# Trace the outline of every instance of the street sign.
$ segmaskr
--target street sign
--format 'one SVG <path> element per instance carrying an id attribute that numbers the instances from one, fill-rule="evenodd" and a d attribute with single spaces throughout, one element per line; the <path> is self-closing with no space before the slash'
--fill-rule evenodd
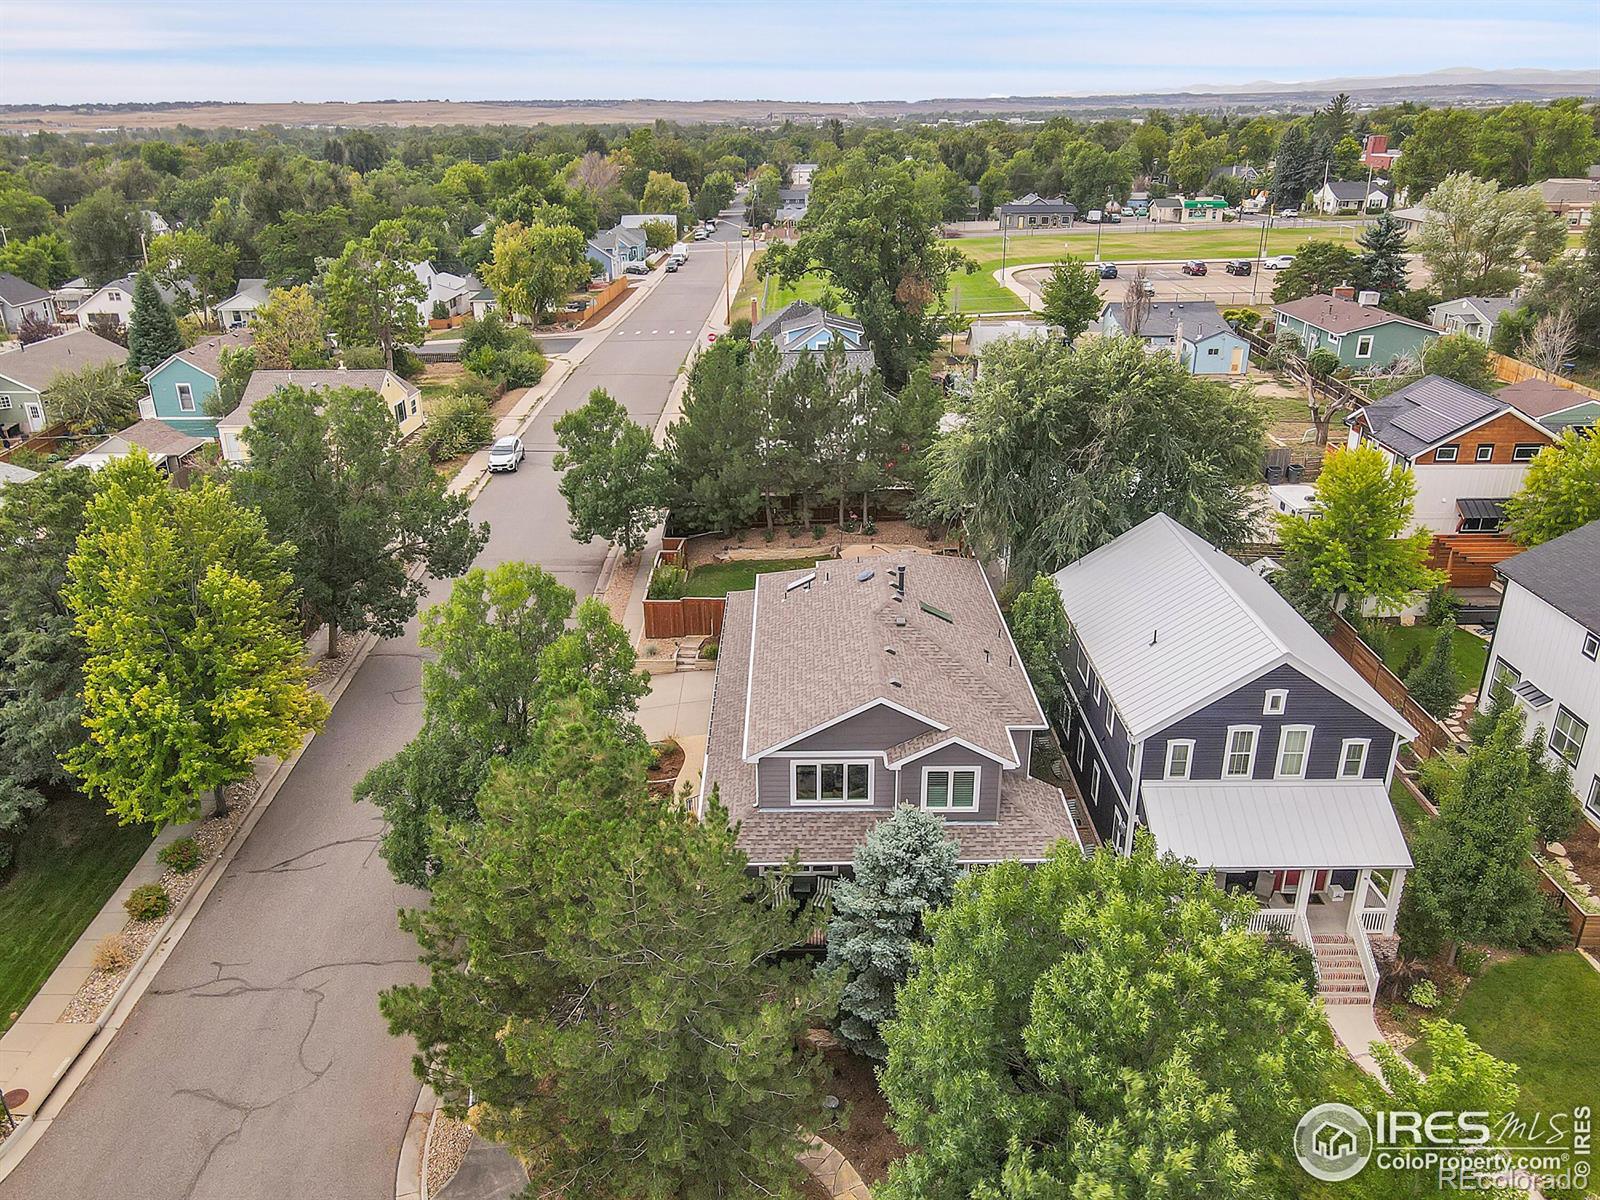
<path id="1" fill-rule="evenodd" d="M 717 341 L 718 335 L 714 332 L 708 332 L 708 344 L 713 344 Z"/>

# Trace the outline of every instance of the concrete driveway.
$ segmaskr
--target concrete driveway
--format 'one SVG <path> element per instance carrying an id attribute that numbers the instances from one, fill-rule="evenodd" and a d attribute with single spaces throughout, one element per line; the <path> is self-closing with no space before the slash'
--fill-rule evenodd
<path id="1" fill-rule="evenodd" d="M 404 636 L 379 644 L 362 665 L 331 715 L 109 1048 L 26 1157 L 0 1186 L 2 1200 L 255 1200 L 386 1200 L 393 1195 L 397 1158 L 418 1086 L 410 1067 L 412 1044 L 389 1035 L 375 1005 L 381 988 L 423 978 L 412 940 L 396 928 L 395 911 L 422 898 L 394 883 L 376 849 L 382 826 L 376 809 L 351 803 L 352 788 L 368 769 L 397 751 L 421 727 L 420 657 L 414 620 Z M 723 287 L 723 249 L 700 242 L 683 270 L 662 280 L 563 383 L 523 434 L 530 453 L 520 472 L 494 477 L 474 504 L 475 517 L 492 525 L 482 564 L 518 559 L 540 562 L 584 596 L 593 590 L 608 546 L 573 542 L 550 462 L 555 419 L 604 387 L 646 425 L 654 425 L 682 361 Z M 670 721 L 686 720 L 697 702 L 678 694 Z M 739 240 L 731 221 L 717 238 Z"/>

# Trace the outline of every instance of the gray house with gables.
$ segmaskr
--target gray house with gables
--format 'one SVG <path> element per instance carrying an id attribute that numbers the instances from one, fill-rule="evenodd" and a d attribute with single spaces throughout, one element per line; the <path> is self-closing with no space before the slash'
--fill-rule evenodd
<path id="1" fill-rule="evenodd" d="M 798 861 L 804 884 L 848 873 L 853 852 L 872 827 L 904 804 L 941 816 L 960 847 L 960 862 L 969 866 L 1005 860 L 1039 861 L 1062 839 L 1081 846 L 1064 791 L 1030 773 L 1033 738 L 1048 725 L 980 565 L 976 559 L 907 553 L 819 562 L 814 567 L 759 575 L 754 590 L 729 593 L 721 636 L 700 805 L 703 815 L 713 789 L 738 830 L 737 842 L 757 872 Z"/>
<path id="2" fill-rule="evenodd" d="M 1391 937 L 1410 857 L 1388 795 L 1397 750 L 1416 733 L 1262 577 L 1160 513 L 1053 576 L 1074 632 L 1064 662 L 1070 697 L 1056 719 L 1085 803 L 1104 841 L 1127 853 L 1137 827 L 1148 828 L 1158 847 L 1215 874 L 1221 885 L 1255 894 L 1263 904 L 1255 927 L 1279 930 L 1317 952 L 1327 1001 L 1369 1003 L 1377 982 L 1371 940 Z"/>

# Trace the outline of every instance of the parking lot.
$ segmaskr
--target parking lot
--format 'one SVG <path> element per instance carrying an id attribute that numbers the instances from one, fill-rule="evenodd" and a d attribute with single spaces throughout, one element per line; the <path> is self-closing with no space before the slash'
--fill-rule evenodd
<path id="1" fill-rule="evenodd" d="M 1206 259 L 1207 274 L 1201 277 L 1183 274 L 1181 262 L 1142 263 L 1148 279 L 1155 286 L 1157 300 L 1211 299 L 1220 305 L 1235 306 L 1270 304 L 1276 270 L 1263 270 L 1248 276 L 1229 275 L 1225 270 L 1228 259 Z M 1122 300 L 1128 283 L 1141 264 L 1119 260 L 1119 278 L 1099 281 L 1098 292 L 1104 300 Z M 1041 267 L 1016 272 L 1012 278 L 1037 297 L 1052 268 Z"/>

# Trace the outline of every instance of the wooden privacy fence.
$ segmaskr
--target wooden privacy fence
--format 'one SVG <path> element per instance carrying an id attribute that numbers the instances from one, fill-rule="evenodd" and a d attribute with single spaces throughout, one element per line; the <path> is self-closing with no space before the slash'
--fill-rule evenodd
<path id="1" fill-rule="evenodd" d="M 1409 745 L 1419 758 L 1427 758 L 1454 745 L 1453 739 L 1441 724 L 1411 698 L 1403 683 L 1383 662 L 1380 656 L 1360 638 L 1353 627 L 1340 616 L 1335 615 L 1333 629 L 1328 639 L 1337 651 L 1418 733 Z"/>
<path id="2" fill-rule="evenodd" d="M 645 599 L 644 604 L 644 636 L 648 639 L 664 639 L 693 636 L 720 637 L 726 603 L 724 598 L 684 597 L 670 600 Z M 684 565 L 686 539 L 681 537 L 664 537 L 662 549 L 652 562 L 651 577 L 663 565 Z"/>
<path id="3" fill-rule="evenodd" d="M 1489 357 L 1497 378 L 1504 383 L 1515 383 L 1530 379 L 1538 379 L 1593 399 L 1600 400 L 1600 392 L 1560 375 L 1543 370 L 1519 359 L 1490 351 Z"/>

